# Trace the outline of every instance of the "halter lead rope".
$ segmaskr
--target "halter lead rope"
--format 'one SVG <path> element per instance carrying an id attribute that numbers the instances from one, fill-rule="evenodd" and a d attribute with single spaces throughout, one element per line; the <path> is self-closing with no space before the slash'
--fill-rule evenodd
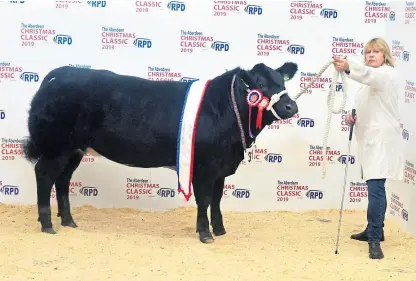
<path id="1" fill-rule="evenodd" d="M 345 108 L 346 103 L 347 99 L 347 86 L 345 73 L 342 71 L 338 71 L 335 69 L 332 80 L 329 92 L 327 98 L 328 114 L 327 121 L 325 129 L 323 145 L 321 149 L 321 153 L 323 157 L 323 161 L 322 166 L 323 169 L 322 174 L 322 178 L 325 178 L 326 173 L 327 157 L 326 153 L 327 151 L 327 141 L 329 133 L 330 126 L 332 118 L 332 114 L 330 113 L 336 114 L 341 113 Z M 343 85 L 343 96 L 341 104 L 338 110 L 334 110 L 334 101 L 336 86 L 340 75 Z M 335 61 L 330 59 L 324 66 L 314 77 L 311 82 L 296 95 L 293 99 L 296 101 L 301 95 L 305 93 L 318 78 L 322 76 L 323 72 Z M 325 148 L 325 155 L 323 152 Z"/>

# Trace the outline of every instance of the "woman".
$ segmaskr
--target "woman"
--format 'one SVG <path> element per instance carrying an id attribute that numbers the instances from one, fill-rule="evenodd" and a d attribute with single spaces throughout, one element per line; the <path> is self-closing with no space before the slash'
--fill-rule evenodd
<path id="1" fill-rule="evenodd" d="M 388 45 L 383 38 L 373 38 L 365 46 L 364 50 L 365 56 L 363 64 L 336 57 L 334 57 L 335 68 L 339 71 L 345 71 L 348 78 L 363 84 L 355 100 L 356 112 L 355 119 L 350 113 L 347 117 L 347 125 L 355 124 L 355 134 L 358 146 L 358 157 L 361 163 L 362 178 L 367 182 L 368 190 L 367 227 L 363 232 L 350 236 L 353 240 L 368 241 L 370 259 L 382 259 L 384 256 L 379 243 L 384 240 L 384 221 L 386 209 L 386 198 L 385 183 L 387 178 L 394 180 L 402 180 L 404 171 L 404 156 L 402 138 L 401 134 L 402 130 L 398 101 L 398 89 L 397 74 L 394 68 L 394 62 Z"/>

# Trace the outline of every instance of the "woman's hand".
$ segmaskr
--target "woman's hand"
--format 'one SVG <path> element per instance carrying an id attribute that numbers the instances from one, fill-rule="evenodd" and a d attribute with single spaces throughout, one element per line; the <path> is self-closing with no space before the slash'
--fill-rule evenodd
<path id="1" fill-rule="evenodd" d="M 348 126 L 352 126 L 350 125 L 355 124 L 356 120 L 356 116 L 355 115 L 353 119 L 351 112 L 350 114 L 349 112 L 349 115 L 348 113 L 345 120 L 347 125 Z"/>
<path id="2" fill-rule="evenodd" d="M 344 71 L 349 69 L 349 67 L 348 60 L 346 59 L 341 58 L 337 56 L 333 56 L 334 62 L 333 62 L 335 66 L 336 70 L 340 71 Z"/>

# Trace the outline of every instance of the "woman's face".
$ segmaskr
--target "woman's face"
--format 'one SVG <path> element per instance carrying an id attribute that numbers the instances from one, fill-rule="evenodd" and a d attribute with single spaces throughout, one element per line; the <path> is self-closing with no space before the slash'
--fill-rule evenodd
<path id="1" fill-rule="evenodd" d="M 377 47 L 371 47 L 373 48 L 369 48 L 366 53 L 365 56 L 366 65 L 373 67 L 379 67 L 383 64 L 385 60 L 383 52 Z"/>

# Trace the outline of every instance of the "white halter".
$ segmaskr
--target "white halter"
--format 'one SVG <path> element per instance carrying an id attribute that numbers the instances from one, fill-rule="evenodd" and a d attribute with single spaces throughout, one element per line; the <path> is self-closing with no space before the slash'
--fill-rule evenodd
<path id="1" fill-rule="evenodd" d="M 277 119 L 282 120 L 282 119 L 275 111 L 273 107 L 273 105 L 277 103 L 280 99 L 283 94 L 288 94 L 287 90 L 284 90 L 279 93 L 274 94 L 271 98 L 268 106 L 265 110 L 272 111 L 273 114 Z"/>

